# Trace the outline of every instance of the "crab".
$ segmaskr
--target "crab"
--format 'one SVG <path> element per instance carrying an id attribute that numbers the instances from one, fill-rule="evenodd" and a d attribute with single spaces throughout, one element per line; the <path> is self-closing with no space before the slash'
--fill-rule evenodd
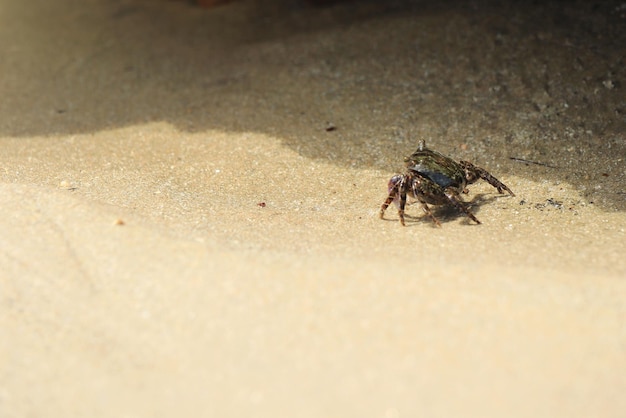
<path id="1" fill-rule="evenodd" d="M 516 196 L 512 190 L 485 170 L 467 161 L 456 161 L 426 147 L 425 141 L 422 140 L 413 154 L 405 159 L 407 171 L 403 174 L 393 176 L 388 182 L 388 197 L 382 205 L 380 211 L 380 218 L 382 219 L 387 208 L 393 202 L 397 205 L 400 224 L 405 227 L 405 218 L 404 214 L 407 201 L 407 195 L 421 203 L 423 209 L 438 227 L 441 227 L 441 223 L 432 213 L 428 205 L 451 205 L 462 212 L 477 224 L 481 223 L 473 214 L 461 198 L 461 193 L 468 194 L 466 186 L 482 179 L 486 181 L 498 190 L 500 194 L 507 192 L 512 196 Z"/>

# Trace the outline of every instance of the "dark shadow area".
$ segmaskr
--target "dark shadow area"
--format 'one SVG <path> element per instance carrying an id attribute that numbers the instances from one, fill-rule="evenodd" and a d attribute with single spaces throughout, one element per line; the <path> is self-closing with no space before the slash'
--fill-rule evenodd
<path id="1" fill-rule="evenodd" d="M 44 26 L 26 6 L 8 5 L 1 20 L 0 136 L 44 136 L 86 133 L 155 121 L 167 121 L 183 131 L 261 132 L 276 137 L 304 156 L 346 166 L 401 170 L 403 157 L 413 151 L 420 137 L 446 155 L 476 162 L 500 177 L 504 172 L 537 180 L 567 181 L 579 187 L 586 197 L 610 210 L 626 210 L 626 126 L 625 81 L 626 9 L 621 1 L 484 2 L 395 0 L 391 1 L 352 1 L 316 8 L 298 0 L 237 1 L 212 9 L 201 9 L 182 2 L 135 0 L 101 1 L 72 10 L 55 10 L 53 3 L 33 2 L 38 14 L 50 13 Z M 524 164 L 510 157 L 547 164 Z"/>

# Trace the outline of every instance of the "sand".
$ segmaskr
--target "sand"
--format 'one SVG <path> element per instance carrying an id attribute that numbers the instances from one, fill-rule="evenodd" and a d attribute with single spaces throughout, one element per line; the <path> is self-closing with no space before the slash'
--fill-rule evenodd
<path id="1" fill-rule="evenodd" d="M 626 130 L 624 99 L 624 7 L 619 3 L 555 2 L 529 8 L 506 3 L 348 2 L 318 9 L 298 0 L 267 2 L 239 1 L 206 10 L 182 2 L 71 0 L 51 2 L 6 0 L 0 16 L 0 417 L 413 417 L 420 416 L 471 417 L 622 417 L 626 408 Z M 500 195 L 485 182 L 476 183 L 464 197 L 483 224 L 477 226 L 449 207 L 434 210 L 443 227 L 437 229 L 416 204 L 408 207 L 407 228 L 400 227 L 394 207 L 378 220 L 387 182 L 422 138 L 439 152 L 483 166 L 515 191 L 516 197 Z"/>

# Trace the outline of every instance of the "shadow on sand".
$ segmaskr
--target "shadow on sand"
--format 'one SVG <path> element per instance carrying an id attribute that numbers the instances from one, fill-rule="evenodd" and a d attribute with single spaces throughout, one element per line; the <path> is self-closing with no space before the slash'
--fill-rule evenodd
<path id="1" fill-rule="evenodd" d="M 2 24 L 4 32 L 19 35 L 0 39 L 6 58 L 0 65 L 3 74 L 0 135 L 13 137 L 87 133 L 154 121 L 167 121 L 183 131 L 194 132 L 216 129 L 232 132 L 261 132 L 276 137 L 305 157 L 326 160 L 342 166 L 396 170 L 422 137 L 442 152 L 456 158 L 474 161 L 498 173 L 570 182 L 589 190 L 587 197 L 609 209 L 625 210 L 623 167 L 626 148 L 623 93 L 625 32 L 616 1 L 593 4 L 582 1 L 521 5 L 516 2 L 484 2 L 480 5 L 457 1 L 433 3 L 409 0 L 348 2 L 325 8 L 311 8 L 301 1 L 237 2 L 206 11 L 181 2 L 125 1 L 100 2 L 83 9 L 62 11 L 47 3 L 37 12 L 49 19 L 30 22 L 29 6 L 9 7 Z M 559 168 L 519 164 L 510 157 L 545 163 Z"/>

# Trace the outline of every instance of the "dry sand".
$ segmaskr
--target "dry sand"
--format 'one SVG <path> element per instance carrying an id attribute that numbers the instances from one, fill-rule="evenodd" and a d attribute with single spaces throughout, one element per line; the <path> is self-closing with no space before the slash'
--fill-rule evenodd
<path id="1" fill-rule="evenodd" d="M 87 417 L 623 417 L 626 412 L 626 162 L 624 5 L 619 3 L 557 2 L 530 8 L 495 2 L 488 4 L 362 1 L 315 9 L 295 0 L 264 2 L 239 1 L 208 11 L 183 3 L 140 0 L 32 1 L 4 0 L 0 12 L 0 417 Z M 466 198 L 483 225 L 475 225 L 449 208 L 435 210 L 444 227 L 438 229 L 413 205 L 407 228 L 400 227 L 393 209 L 382 222 L 377 216 L 388 178 L 402 168 L 402 157 L 413 151 L 420 137 L 443 153 L 484 166 L 516 192 L 516 198 L 500 196 L 484 182 L 472 186 Z M 544 164 L 521 163 L 510 156 Z"/>

